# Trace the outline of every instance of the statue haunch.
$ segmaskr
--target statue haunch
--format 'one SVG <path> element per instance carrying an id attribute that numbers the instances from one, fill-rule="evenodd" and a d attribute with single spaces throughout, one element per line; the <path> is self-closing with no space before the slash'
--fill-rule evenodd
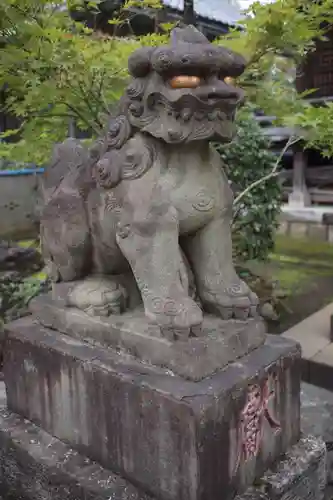
<path id="1" fill-rule="evenodd" d="M 231 141 L 235 110 L 242 98 L 241 91 L 225 82 L 226 77 L 237 77 L 245 69 L 242 57 L 224 48 L 210 44 L 206 38 L 193 27 L 173 29 L 170 46 L 142 48 L 133 53 L 129 60 L 129 71 L 132 78 L 120 103 L 118 115 L 110 120 L 106 134 L 88 152 L 78 141 L 68 140 L 55 148 L 53 161 L 45 174 L 43 185 L 44 205 L 41 221 L 41 235 L 43 252 L 54 282 L 71 282 L 66 303 L 94 315 L 119 314 L 133 307 L 133 296 L 137 295 L 143 303 L 146 316 L 164 331 L 172 332 L 172 338 L 199 334 L 204 310 L 225 319 L 244 319 L 257 313 L 257 298 L 238 277 L 233 266 L 230 224 L 233 197 L 218 154 L 210 145 L 210 140 Z"/>

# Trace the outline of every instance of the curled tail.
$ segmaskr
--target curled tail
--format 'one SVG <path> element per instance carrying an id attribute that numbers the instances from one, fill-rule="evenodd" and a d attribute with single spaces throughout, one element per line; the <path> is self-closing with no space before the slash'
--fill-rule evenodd
<path id="1" fill-rule="evenodd" d="M 89 225 L 86 210 L 86 198 L 94 183 L 91 175 L 92 165 L 94 161 L 79 140 L 69 139 L 60 144 L 55 146 L 52 159 L 44 174 L 42 181 L 42 194 L 44 203 L 41 212 L 41 243 L 43 255 L 49 270 L 51 278 L 56 281 L 71 281 L 83 277 L 89 270 L 92 252 Z"/>

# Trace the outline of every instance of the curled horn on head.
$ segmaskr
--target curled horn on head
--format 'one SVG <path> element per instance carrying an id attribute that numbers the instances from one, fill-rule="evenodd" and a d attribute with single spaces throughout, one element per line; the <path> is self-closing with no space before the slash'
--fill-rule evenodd
<path id="1" fill-rule="evenodd" d="M 221 65 L 223 70 L 229 77 L 236 78 L 242 75 L 247 65 L 246 59 L 241 55 L 223 46 L 219 46 L 220 51 L 221 55 L 221 61 L 223 61 Z"/>
<path id="2" fill-rule="evenodd" d="M 150 61 L 152 53 L 153 53 L 154 49 L 153 47 L 142 47 L 133 52 L 129 57 L 128 62 L 128 68 L 129 72 L 132 76 L 136 78 L 145 77 L 151 70 L 151 65 Z"/>

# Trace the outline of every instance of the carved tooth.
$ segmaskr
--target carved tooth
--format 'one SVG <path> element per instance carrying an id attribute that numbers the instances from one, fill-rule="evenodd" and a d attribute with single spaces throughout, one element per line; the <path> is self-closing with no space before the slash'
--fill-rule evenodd
<path id="1" fill-rule="evenodd" d="M 169 130 L 168 133 L 168 135 L 171 140 L 175 140 L 180 139 L 180 135 L 177 131 L 171 130 Z"/>
<path id="2" fill-rule="evenodd" d="M 205 118 L 206 114 L 204 111 L 200 110 L 195 113 L 195 116 L 198 121 L 202 121 Z"/>
<path id="3" fill-rule="evenodd" d="M 226 114 L 221 110 L 217 110 L 217 114 L 216 112 L 218 118 L 221 120 L 226 120 L 227 118 Z"/>
<path id="4" fill-rule="evenodd" d="M 183 120 L 186 122 L 190 120 L 192 116 L 192 112 L 190 108 L 184 108 L 181 114 Z"/>

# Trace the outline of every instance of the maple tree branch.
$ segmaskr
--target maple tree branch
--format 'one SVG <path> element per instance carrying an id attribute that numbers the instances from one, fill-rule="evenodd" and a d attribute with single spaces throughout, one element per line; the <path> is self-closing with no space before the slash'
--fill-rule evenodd
<path id="1" fill-rule="evenodd" d="M 263 183 L 279 174 L 278 168 L 281 160 L 288 149 L 294 144 L 300 141 L 300 137 L 290 137 L 282 150 L 273 167 L 271 171 L 260 179 L 258 179 L 245 188 L 234 200 L 233 205 L 234 206 L 238 205 L 241 200 L 251 191 Z M 235 212 L 237 213 L 239 209 Z"/>

